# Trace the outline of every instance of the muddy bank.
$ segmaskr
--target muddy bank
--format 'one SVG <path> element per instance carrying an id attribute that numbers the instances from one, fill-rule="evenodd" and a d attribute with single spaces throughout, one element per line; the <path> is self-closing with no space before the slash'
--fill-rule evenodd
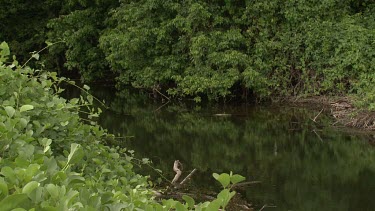
<path id="1" fill-rule="evenodd" d="M 330 113 L 336 120 L 335 125 L 341 125 L 361 129 L 375 131 L 375 112 L 369 111 L 364 109 L 356 108 L 354 105 L 353 100 L 347 97 L 336 97 L 318 96 L 313 97 L 303 98 L 290 98 L 286 100 L 289 102 L 298 105 L 303 105 L 303 106 L 319 108 L 326 113 Z"/>

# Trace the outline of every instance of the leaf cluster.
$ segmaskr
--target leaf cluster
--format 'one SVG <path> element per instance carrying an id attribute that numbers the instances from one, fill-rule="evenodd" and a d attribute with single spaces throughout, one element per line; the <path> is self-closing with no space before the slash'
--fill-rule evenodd
<path id="1" fill-rule="evenodd" d="M 150 189 L 146 188 L 148 179 L 133 172 L 131 162 L 132 154 L 120 148 L 111 148 L 105 145 L 105 140 L 114 138 L 92 120 L 98 111 L 90 109 L 91 124 L 84 124 L 85 120 L 78 116 L 82 108 L 92 105 L 92 97 L 81 97 L 67 101 L 57 95 L 63 91 L 58 85 L 67 79 L 56 77 L 56 73 L 42 72 L 26 67 L 7 65 L 2 62 L 0 68 L 0 157 L 0 183 L 1 190 L 0 203 L 2 210 L 11 210 L 15 208 L 22 208 L 22 210 L 78 210 L 133 209 L 137 207 L 142 208 L 155 203 L 152 199 Z M 8 51 L 1 50 L 1 61 L 9 55 Z M 3 49 L 8 46 L 3 42 Z"/>

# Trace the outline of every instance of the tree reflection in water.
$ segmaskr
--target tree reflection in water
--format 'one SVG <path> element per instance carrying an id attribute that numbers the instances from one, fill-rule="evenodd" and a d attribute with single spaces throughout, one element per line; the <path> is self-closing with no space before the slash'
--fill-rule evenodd
<path id="1" fill-rule="evenodd" d="M 373 210 L 375 206 L 375 153 L 374 148 L 368 143 L 366 134 L 356 135 L 336 130 L 328 125 L 333 121 L 322 113 L 315 124 L 312 120 L 319 111 L 289 107 L 249 106 L 226 106 L 208 105 L 198 108 L 193 105 L 177 103 L 170 103 L 157 111 L 161 104 L 150 99 L 147 93 L 125 90 L 115 95 L 113 91 L 103 88 L 95 88 L 93 94 L 109 103 L 111 109 L 100 116 L 100 124 L 112 133 L 135 137 L 121 143 L 126 148 L 135 149 L 137 157 L 149 157 L 157 168 L 161 169 L 168 178 L 173 178 L 172 165 L 176 158 L 185 164 L 185 172 L 197 167 L 200 172 L 193 176 L 192 185 L 211 189 L 217 185 L 211 176 L 212 172 L 233 172 L 244 175 L 250 180 L 261 180 L 262 184 L 253 185 L 245 189 L 243 193 L 254 205 L 260 207 L 264 204 L 272 204 L 278 206 L 272 210 Z M 214 114 L 226 112 L 233 115 L 224 117 L 215 116 Z M 143 170 L 145 174 L 155 175 L 152 171 Z"/>

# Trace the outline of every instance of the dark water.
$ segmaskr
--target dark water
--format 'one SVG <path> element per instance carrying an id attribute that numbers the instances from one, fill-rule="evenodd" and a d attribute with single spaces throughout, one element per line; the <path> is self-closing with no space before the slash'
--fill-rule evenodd
<path id="1" fill-rule="evenodd" d="M 111 109 L 104 112 L 99 121 L 103 127 L 116 134 L 129 137 L 120 145 L 135 150 L 137 157 L 149 157 L 153 162 L 155 167 L 162 170 L 167 178 L 173 179 L 172 167 L 174 160 L 179 159 L 184 165 L 184 171 L 188 172 L 194 168 L 199 170 L 192 180 L 192 185 L 204 189 L 218 190 L 218 185 L 210 175 L 214 172 L 220 173 L 232 171 L 246 177 L 249 181 L 256 180 L 263 183 L 249 186 L 242 191 L 242 195 L 258 209 L 265 204 L 277 206 L 273 208 L 266 208 L 262 210 L 343 210 L 375 210 L 375 148 L 370 144 L 374 139 L 374 135 L 346 132 L 329 126 L 333 121 L 323 114 L 318 117 L 316 123 L 312 121 L 319 111 L 292 107 L 209 105 L 197 107 L 193 104 L 174 102 L 161 107 L 162 101 L 153 101 L 147 93 L 138 93 L 125 90 L 118 93 L 108 88 L 96 88 L 93 95 L 106 100 Z M 153 179 L 157 178 L 153 171 L 145 169 L 143 173 L 150 174 Z M 218 113 L 232 114 L 230 117 L 214 116 Z"/>

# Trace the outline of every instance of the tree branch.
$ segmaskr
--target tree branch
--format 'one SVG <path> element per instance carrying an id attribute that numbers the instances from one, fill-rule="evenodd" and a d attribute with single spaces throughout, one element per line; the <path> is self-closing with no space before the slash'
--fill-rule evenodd
<path id="1" fill-rule="evenodd" d="M 191 177 L 195 172 L 196 171 L 198 170 L 196 169 L 194 169 L 189 175 L 185 177 L 185 179 L 179 184 L 181 185 L 185 184 Z"/>

